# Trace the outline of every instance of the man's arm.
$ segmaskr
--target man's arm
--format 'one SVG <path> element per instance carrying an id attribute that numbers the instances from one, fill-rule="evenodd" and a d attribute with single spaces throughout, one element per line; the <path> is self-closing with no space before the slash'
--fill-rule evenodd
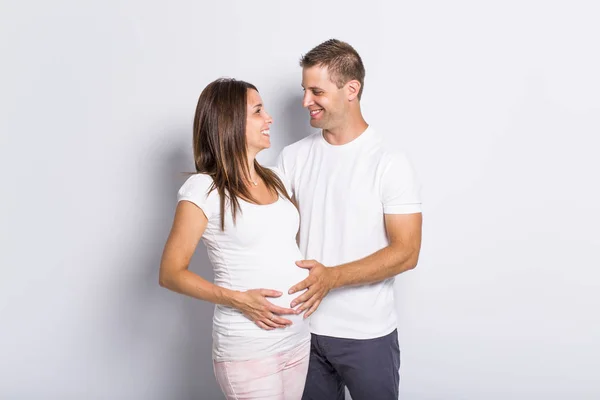
<path id="1" fill-rule="evenodd" d="M 305 314 L 305 318 L 311 315 L 318 307 L 322 299 L 330 290 L 346 286 L 361 285 L 382 281 L 406 271 L 414 268 L 417 264 L 421 245 L 422 213 L 412 214 L 385 214 L 385 225 L 390 245 L 360 260 L 332 267 L 326 267 L 314 260 L 299 261 L 296 265 L 310 270 L 309 277 L 292 287 L 289 292 L 291 294 L 305 289 L 309 289 L 300 296 L 292 301 L 291 307 L 301 304 L 298 310 L 303 311 L 308 310 Z"/>

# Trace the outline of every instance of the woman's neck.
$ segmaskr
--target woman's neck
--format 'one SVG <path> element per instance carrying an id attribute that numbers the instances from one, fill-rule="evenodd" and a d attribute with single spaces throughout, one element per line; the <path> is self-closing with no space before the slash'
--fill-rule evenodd
<path id="1" fill-rule="evenodd" d="M 249 155 L 248 158 L 248 165 L 249 179 L 254 183 L 258 182 L 258 176 L 255 167 L 255 155 Z"/>

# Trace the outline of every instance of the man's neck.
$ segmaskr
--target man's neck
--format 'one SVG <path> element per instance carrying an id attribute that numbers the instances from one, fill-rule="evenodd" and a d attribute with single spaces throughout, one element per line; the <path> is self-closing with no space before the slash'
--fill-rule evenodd
<path id="1" fill-rule="evenodd" d="M 340 127 L 332 129 L 323 129 L 323 137 L 329 144 L 334 145 L 343 145 L 349 143 L 354 140 L 362 134 L 369 127 L 365 120 L 361 116 L 359 120 L 351 121 L 353 120 L 348 120 L 347 123 Z"/>

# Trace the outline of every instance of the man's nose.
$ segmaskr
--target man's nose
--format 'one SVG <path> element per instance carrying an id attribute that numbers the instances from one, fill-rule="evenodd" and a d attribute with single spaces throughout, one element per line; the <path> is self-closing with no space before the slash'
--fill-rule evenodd
<path id="1" fill-rule="evenodd" d="M 303 99 L 302 106 L 306 108 L 313 104 L 313 100 L 312 95 L 309 91 L 305 91 Z"/>

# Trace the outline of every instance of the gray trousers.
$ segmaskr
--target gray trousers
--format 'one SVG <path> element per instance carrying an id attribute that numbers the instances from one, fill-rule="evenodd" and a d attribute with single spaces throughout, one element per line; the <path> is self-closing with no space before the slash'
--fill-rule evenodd
<path id="1" fill-rule="evenodd" d="M 344 400 L 344 386 L 347 386 L 353 400 L 398 400 L 399 394 L 399 381 L 400 353 L 396 329 L 391 333 L 380 338 L 362 340 L 338 338 L 311 334 L 311 349 L 308 374 L 302 400 Z"/>

